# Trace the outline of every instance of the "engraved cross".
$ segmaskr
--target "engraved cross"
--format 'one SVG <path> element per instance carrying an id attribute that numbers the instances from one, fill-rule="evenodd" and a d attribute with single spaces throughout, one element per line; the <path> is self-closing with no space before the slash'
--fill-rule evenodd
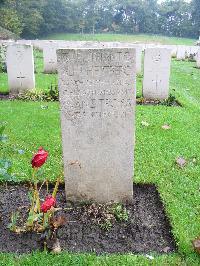
<path id="1" fill-rule="evenodd" d="M 154 82 L 152 83 L 155 83 L 156 87 L 156 91 L 158 89 L 158 85 L 160 82 L 160 80 L 158 80 L 158 75 L 156 75 L 156 79 L 152 81 Z"/>
<path id="2" fill-rule="evenodd" d="M 20 71 L 20 75 L 16 77 L 18 78 L 16 79 L 20 79 L 20 85 L 22 88 L 22 80 L 26 78 L 26 77 L 23 76 L 21 72 Z"/>
<path id="3" fill-rule="evenodd" d="M 55 63 L 52 59 L 51 61 L 50 59 L 49 64 L 55 64 Z"/>

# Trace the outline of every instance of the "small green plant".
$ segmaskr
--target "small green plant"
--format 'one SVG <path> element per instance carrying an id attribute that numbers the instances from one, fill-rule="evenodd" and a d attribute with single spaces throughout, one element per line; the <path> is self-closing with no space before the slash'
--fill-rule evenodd
<path id="1" fill-rule="evenodd" d="M 175 95 L 174 95 L 170 93 L 169 97 L 167 99 L 160 102 L 162 104 L 160 105 L 173 106 L 181 106 L 181 105 L 176 99 Z"/>
<path id="2" fill-rule="evenodd" d="M 18 95 L 18 99 L 26 101 L 32 100 L 30 101 L 58 101 L 59 97 L 58 88 L 58 86 L 54 84 L 51 84 L 47 91 L 41 90 L 37 90 L 35 89 L 27 91 Z"/>
<path id="3" fill-rule="evenodd" d="M 128 219 L 128 212 L 127 210 L 122 204 L 118 203 L 112 203 L 102 204 L 92 203 L 92 204 L 84 206 L 84 213 L 83 215 L 88 218 L 94 223 L 99 225 L 102 229 L 106 230 L 110 230 L 115 223 L 118 222 L 126 222 Z"/>
<path id="4" fill-rule="evenodd" d="M 17 221 L 19 217 L 19 212 L 12 212 L 11 217 L 11 222 L 8 226 L 9 229 L 14 232 L 17 232 Z"/>
<path id="5" fill-rule="evenodd" d="M 0 73 L 2 73 L 6 72 L 6 47 L 3 45 L 1 45 L 0 48 Z"/>
<path id="6" fill-rule="evenodd" d="M 113 213 L 116 219 L 116 220 L 121 222 L 123 221 L 127 221 L 128 219 L 128 212 L 126 208 L 121 205 L 123 204 L 117 203 L 115 205 L 114 203 L 113 209 Z"/>
<path id="7" fill-rule="evenodd" d="M 0 157 L 0 181 L 13 182 L 17 181 L 16 180 L 15 174 L 14 176 L 12 173 L 12 162 L 10 160 L 3 158 L 2 160 Z"/>
<path id="8" fill-rule="evenodd" d="M 59 95 L 58 90 L 58 86 L 56 85 L 51 84 L 50 87 L 49 91 L 49 95 L 53 102 L 54 101 L 58 101 Z"/>
<path id="9" fill-rule="evenodd" d="M 188 59 L 189 62 L 196 62 L 195 57 L 195 53 L 190 53 L 187 59 Z"/>
<path id="10" fill-rule="evenodd" d="M 99 227 L 106 231 L 108 231 L 112 228 L 113 224 L 110 220 L 106 220 L 98 226 L 101 226 Z"/>

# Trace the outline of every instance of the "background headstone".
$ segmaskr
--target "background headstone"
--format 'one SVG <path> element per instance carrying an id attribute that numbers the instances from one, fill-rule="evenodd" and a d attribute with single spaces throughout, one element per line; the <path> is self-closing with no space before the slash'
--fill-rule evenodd
<path id="1" fill-rule="evenodd" d="M 142 69 L 142 48 L 139 46 L 137 46 L 136 49 L 136 73 L 139 74 L 141 73 Z"/>
<path id="2" fill-rule="evenodd" d="M 200 68 L 200 46 L 197 53 L 196 60 L 197 68 Z"/>
<path id="3" fill-rule="evenodd" d="M 66 196 L 68 200 L 93 200 L 99 202 L 120 201 L 131 201 L 133 196 L 133 186 L 132 182 L 133 170 L 134 132 L 134 111 L 136 92 L 136 72 L 135 67 L 136 53 L 135 49 L 117 48 L 108 48 L 104 49 L 63 49 L 57 51 L 58 58 L 59 92 L 61 108 L 61 118 L 63 149 L 64 167 L 66 190 Z"/>
<path id="4" fill-rule="evenodd" d="M 7 66 L 8 79 L 9 89 L 11 94 L 17 94 L 25 91 L 26 90 L 30 90 L 35 88 L 34 62 L 33 53 L 33 49 L 31 45 L 13 44 L 14 45 L 9 45 L 7 48 L 7 52 L 6 56 Z"/>
<path id="5" fill-rule="evenodd" d="M 186 55 L 186 51 L 185 46 L 179 45 L 177 47 L 177 52 L 176 56 L 177 60 L 185 60 Z"/>
<path id="6" fill-rule="evenodd" d="M 43 72 L 47 74 L 50 74 L 57 73 L 57 57 L 56 50 L 59 49 L 59 43 L 57 42 L 51 41 L 47 41 L 49 42 L 44 43 L 43 48 L 43 56 L 44 68 Z"/>
<path id="7" fill-rule="evenodd" d="M 164 99 L 168 98 L 169 94 L 169 84 L 170 72 L 171 54 L 171 50 L 164 48 L 149 48 L 145 50 L 144 63 L 144 68 L 143 89 L 143 97 L 147 99 Z"/>
<path id="8" fill-rule="evenodd" d="M 172 57 L 176 57 L 177 51 L 177 46 L 175 45 L 163 45 L 162 48 L 166 48 L 170 50 L 171 50 L 171 55 Z"/>

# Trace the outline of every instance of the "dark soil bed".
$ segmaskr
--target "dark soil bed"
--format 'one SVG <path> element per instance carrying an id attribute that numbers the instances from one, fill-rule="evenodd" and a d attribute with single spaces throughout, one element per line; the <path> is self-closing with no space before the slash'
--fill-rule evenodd
<path id="1" fill-rule="evenodd" d="M 78 252 L 96 252 L 97 254 L 106 253 L 146 253 L 152 251 L 163 253 L 168 253 L 176 250 L 176 245 L 171 232 L 171 228 L 168 219 L 167 219 L 158 193 L 154 185 L 134 185 L 134 203 L 125 206 L 129 212 L 129 218 L 127 222 L 116 223 L 109 231 L 105 231 L 95 224 L 87 217 L 83 216 L 83 208 L 79 207 L 75 207 L 70 210 L 63 210 L 62 213 L 67 217 L 68 223 L 63 227 L 59 229 L 58 234 L 62 250 Z M 9 231 L 7 227 L 10 221 L 10 216 L 13 211 L 18 211 L 24 216 L 29 205 L 28 194 L 28 186 L 23 185 L 21 186 L 0 186 L 0 226 L 1 230 L 0 237 L 0 252 L 28 253 L 34 250 L 41 249 L 40 239 L 40 235 L 35 233 L 26 233 L 18 235 Z M 57 197 L 58 206 L 66 209 L 66 202 L 65 198 L 64 187 L 61 187 Z"/>
<path id="2" fill-rule="evenodd" d="M 182 107 L 182 104 L 177 100 L 170 101 L 166 100 L 167 101 L 155 100 L 150 100 L 143 98 L 136 98 L 136 104 L 139 105 L 154 105 L 152 106 L 161 105 L 173 107 Z"/>
<path id="3" fill-rule="evenodd" d="M 5 98 L 5 100 L 10 99 L 9 96 L 9 94 L 6 94 L 0 93 L 0 100 L 4 100 Z"/>

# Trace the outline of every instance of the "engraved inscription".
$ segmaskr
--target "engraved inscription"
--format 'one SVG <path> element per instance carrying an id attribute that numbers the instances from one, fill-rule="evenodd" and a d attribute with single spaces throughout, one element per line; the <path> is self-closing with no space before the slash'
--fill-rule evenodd
<path id="1" fill-rule="evenodd" d="M 88 53 L 88 57 L 85 57 L 78 51 L 71 52 L 66 50 L 64 54 L 64 69 L 65 73 L 64 80 L 61 78 L 60 82 L 63 89 L 60 93 L 61 105 L 62 110 L 67 120 L 73 121 L 88 117 L 101 119 L 106 118 L 115 118 L 119 117 L 124 118 L 132 114 L 134 104 L 133 95 L 134 80 L 132 70 L 129 63 L 131 56 L 129 52 L 100 52 L 102 51 Z"/>

